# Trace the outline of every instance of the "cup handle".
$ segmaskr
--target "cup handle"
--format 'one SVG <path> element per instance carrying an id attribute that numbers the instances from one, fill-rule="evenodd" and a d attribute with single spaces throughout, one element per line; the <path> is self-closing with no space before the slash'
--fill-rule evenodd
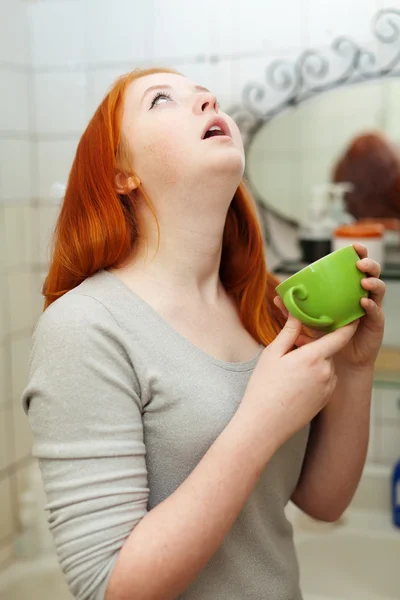
<path id="1" fill-rule="evenodd" d="M 312 317 L 303 312 L 296 302 L 296 298 L 300 300 L 306 300 L 308 296 L 307 290 L 303 284 L 299 284 L 299 285 L 291 287 L 284 295 L 283 301 L 289 313 L 308 327 L 315 328 L 321 328 L 331 326 L 333 323 L 333 319 L 325 315 L 317 318 Z"/>

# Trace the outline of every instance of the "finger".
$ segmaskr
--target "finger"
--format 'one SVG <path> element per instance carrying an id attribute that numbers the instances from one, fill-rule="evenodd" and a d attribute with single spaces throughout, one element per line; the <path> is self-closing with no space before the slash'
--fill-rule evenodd
<path id="1" fill-rule="evenodd" d="M 317 340 L 312 344 L 308 344 L 304 349 L 304 350 L 324 358 L 330 358 L 346 346 L 356 331 L 360 320 L 358 320 L 335 331 Z"/>
<path id="2" fill-rule="evenodd" d="M 285 317 L 288 318 L 289 313 L 288 312 L 284 304 L 282 299 L 278 296 L 276 296 L 273 301 L 275 305 L 278 309 L 279 308 Z"/>
<path id="3" fill-rule="evenodd" d="M 374 277 L 370 277 L 362 280 L 361 283 L 362 287 L 369 292 L 371 299 L 379 306 L 381 306 L 386 290 L 386 284 L 381 280 Z"/>
<path id="4" fill-rule="evenodd" d="M 366 247 L 359 243 L 354 243 L 353 246 L 360 258 L 360 259 L 367 258 L 368 256 L 368 251 Z"/>
<path id="5" fill-rule="evenodd" d="M 361 306 L 365 309 L 368 320 L 372 323 L 381 325 L 384 320 L 384 315 L 382 310 L 376 302 L 370 298 L 363 298 L 361 301 Z"/>
<path id="6" fill-rule="evenodd" d="M 369 276 L 379 278 L 381 272 L 381 268 L 380 264 L 373 260 L 369 258 L 364 258 L 357 262 L 357 267 L 361 272 L 365 273 Z"/>
<path id="7" fill-rule="evenodd" d="M 333 369 L 332 376 L 330 382 L 330 387 L 329 396 L 331 396 L 335 389 L 337 384 L 338 378 L 334 370 Z"/>
<path id="8" fill-rule="evenodd" d="M 293 316 L 289 315 L 287 322 L 273 342 L 268 348 L 272 351 L 276 352 L 280 356 L 282 356 L 291 350 L 294 346 L 301 332 L 302 324 L 296 319 Z"/>
<path id="9" fill-rule="evenodd" d="M 296 342 L 296 347 L 300 347 L 315 341 L 327 334 L 323 332 L 307 328 L 303 328 L 303 332 L 299 335 L 298 339 Z"/>
<path id="10" fill-rule="evenodd" d="M 315 338 L 302 334 L 300 334 L 300 335 L 296 341 L 295 345 L 299 348 L 315 341 Z"/>

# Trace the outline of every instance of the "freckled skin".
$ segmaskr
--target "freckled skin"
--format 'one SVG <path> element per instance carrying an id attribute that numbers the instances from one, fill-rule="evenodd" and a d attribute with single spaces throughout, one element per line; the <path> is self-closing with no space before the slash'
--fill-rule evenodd
<path id="1" fill-rule="evenodd" d="M 174 185 L 178 183 L 182 175 L 182 165 L 185 159 L 185 152 L 180 150 L 172 140 L 167 141 L 159 140 L 148 144 L 143 147 L 143 155 L 146 156 L 146 176 L 143 182 L 145 186 L 146 180 L 152 180 L 156 177 L 164 186 Z"/>

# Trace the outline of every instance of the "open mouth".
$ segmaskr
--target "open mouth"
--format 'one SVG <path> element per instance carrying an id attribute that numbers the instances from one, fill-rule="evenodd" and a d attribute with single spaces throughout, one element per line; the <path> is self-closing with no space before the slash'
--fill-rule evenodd
<path id="1" fill-rule="evenodd" d="M 210 123 L 208 124 L 206 129 L 201 139 L 205 140 L 213 137 L 226 136 L 231 137 L 229 129 L 226 123 L 221 119 L 215 119 Z"/>

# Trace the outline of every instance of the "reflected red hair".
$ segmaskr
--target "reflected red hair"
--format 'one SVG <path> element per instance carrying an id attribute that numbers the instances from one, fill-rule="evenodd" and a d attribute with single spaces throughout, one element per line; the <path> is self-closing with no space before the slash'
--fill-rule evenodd
<path id="1" fill-rule="evenodd" d="M 333 182 L 351 182 L 355 188 L 345 196 L 348 211 L 358 219 L 365 218 L 400 218 L 400 151 L 381 131 L 373 131 L 357 135 L 351 142 L 333 168 L 332 178 Z"/>
<path id="2" fill-rule="evenodd" d="M 117 193 L 115 189 L 115 172 L 126 150 L 121 131 L 124 97 L 128 86 L 136 79 L 154 73 L 177 73 L 169 69 L 149 69 L 134 71 L 119 78 L 101 103 L 83 134 L 79 143 L 69 177 L 66 191 L 54 235 L 52 256 L 47 277 L 43 287 L 45 299 L 45 309 L 55 300 L 101 269 L 121 266 L 132 254 L 137 244 L 140 230 L 139 215 L 135 205 L 129 197 Z M 244 184 L 240 183 L 229 209 L 224 231 L 220 275 L 224 287 L 237 303 L 242 322 L 251 335 L 260 343 L 267 344 L 274 339 L 284 323 L 281 313 L 273 303 L 277 282 L 266 270 L 262 235 L 255 209 L 255 205 Z M 140 191 L 152 210 L 151 203 L 141 186 Z"/>

